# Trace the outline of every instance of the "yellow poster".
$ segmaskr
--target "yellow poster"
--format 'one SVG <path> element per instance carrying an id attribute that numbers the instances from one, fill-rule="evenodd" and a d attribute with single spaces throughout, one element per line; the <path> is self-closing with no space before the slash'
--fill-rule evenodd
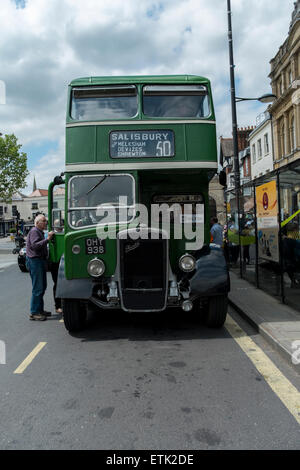
<path id="1" fill-rule="evenodd" d="M 278 206 L 276 181 L 272 181 L 256 187 L 256 208 L 257 218 L 258 240 L 258 252 L 260 257 L 266 259 L 279 262 L 278 235 Z"/>
<path id="2" fill-rule="evenodd" d="M 256 197 L 257 215 L 258 227 L 265 228 L 270 227 L 274 227 L 278 225 L 278 207 L 277 194 L 276 181 L 272 181 L 256 187 Z"/>

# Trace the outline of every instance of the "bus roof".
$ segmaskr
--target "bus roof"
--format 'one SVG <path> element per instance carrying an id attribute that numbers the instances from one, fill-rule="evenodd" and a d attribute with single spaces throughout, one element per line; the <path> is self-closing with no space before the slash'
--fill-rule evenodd
<path id="1" fill-rule="evenodd" d="M 88 77 L 84 77 L 75 79 L 71 81 L 70 86 L 83 86 L 94 85 L 132 83 L 154 83 L 152 82 L 161 83 L 180 83 L 184 82 L 203 83 L 207 83 L 211 82 L 206 78 L 201 76 L 191 75 L 146 75 L 144 76 L 120 76 Z"/>

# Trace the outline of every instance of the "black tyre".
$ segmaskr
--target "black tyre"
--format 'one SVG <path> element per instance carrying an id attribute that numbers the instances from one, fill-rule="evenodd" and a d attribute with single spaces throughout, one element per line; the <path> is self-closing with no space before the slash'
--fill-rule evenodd
<path id="1" fill-rule="evenodd" d="M 79 300 L 69 299 L 63 299 L 62 305 L 64 322 L 66 329 L 70 332 L 78 332 L 84 329 L 86 320 L 86 309 L 84 308 Z"/>
<path id="2" fill-rule="evenodd" d="M 228 304 L 228 300 L 227 295 L 220 295 L 215 297 L 210 297 L 208 305 L 208 311 L 206 316 L 206 320 L 205 322 L 206 326 L 213 328 L 221 328 L 224 324 L 226 319 Z"/>

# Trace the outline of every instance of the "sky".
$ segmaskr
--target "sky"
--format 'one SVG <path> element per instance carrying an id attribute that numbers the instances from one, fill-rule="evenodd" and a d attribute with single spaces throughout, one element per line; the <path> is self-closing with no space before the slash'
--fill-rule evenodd
<path id="1" fill-rule="evenodd" d="M 66 100 L 68 83 L 74 78 L 95 75 L 191 74 L 205 76 L 211 79 L 217 124 L 218 147 L 220 136 L 231 137 L 232 128 L 231 119 L 227 10 L 227 0 L 7 0 L 1 0 L 0 31 L 0 79 L 5 85 L 5 104 L 0 104 L 0 133 L 5 134 L 15 134 L 27 155 L 30 174 L 27 179 L 28 186 L 22 192 L 28 195 L 32 190 L 34 175 L 39 188 L 47 188 L 53 177 L 64 170 Z M 294 0 L 231 0 L 236 89 L 236 96 L 255 97 L 271 92 L 269 73 L 271 60 L 287 37 L 294 4 Z M 256 116 L 266 110 L 266 105 L 251 101 L 237 104 L 238 127 L 255 125 Z"/>

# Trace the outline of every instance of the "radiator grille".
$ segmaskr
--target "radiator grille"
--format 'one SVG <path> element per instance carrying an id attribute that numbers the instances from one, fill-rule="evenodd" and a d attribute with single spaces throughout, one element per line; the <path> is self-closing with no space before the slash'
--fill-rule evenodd
<path id="1" fill-rule="evenodd" d="M 119 258 L 121 295 L 122 305 L 125 310 L 134 311 L 156 311 L 163 310 L 166 305 L 167 284 L 168 248 L 167 239 L 161 237 L 158 239 L 141 239 L 133 240 L 123 233 L 119 239 Z"/>

